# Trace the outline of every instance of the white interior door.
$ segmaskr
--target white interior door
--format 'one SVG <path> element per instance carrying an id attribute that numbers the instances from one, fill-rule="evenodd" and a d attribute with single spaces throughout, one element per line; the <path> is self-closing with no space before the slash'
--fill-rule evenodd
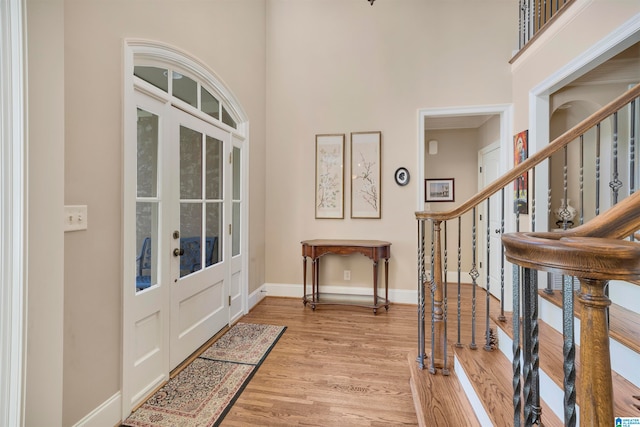
<path id="1" fill-rule="evenodd" d="M 242 215 L 245 203 L 244 196 L 243 167 L 243 141 L 237 137 L 234 136 L 231 156 L 232 182 L 231 232 L 230 277 L 229 301 L 230 305 L 230 323 L 233 323 L 241 317 L 245 312 L 244 301 L 244 295 L 245 283 L 243 283 L 245 276 L 243 273 L 245 260 L 242 230 L 246 230 L 247 226 L 243 226 L 244 219 Z"/>
<path id="2" fill-rule="evenodd" d="M 169 236 L 163 232 L 169 225 L 167 212 L 166 173 L 169 167 L 164 156 L 162 135 L 167 126 L 168 105 L 135 91 L 135 110 L 136 125 L 130 127 L 137 132 L 129 136 L 130 143 L 125 145 L 125 194 L 134 193 L 135 204 L 125 204 L 125 215 L 135 221 L 125 221 L 126 250 L 124 286 L 123 347 L 123 416 L 127 416 L 130 410 L 156 388 L 169 378 L 168 326 L 169 322 L 168 299 L 170 283 L 170 272 L 169 257 L 160 255 L 169 253 Z"/>
<path id="3" fill-rule="evenodd" d="M 489 277 L 490 291 L 494 296 L 500 297 L 501 277 L 501 232 L 502 200 L 501 193 L 499 192 L 490 198 L 489 216 L 487 218 L 487 206 L 485 201 L 480 207 L 478 214 L 483 219 L 479 221 L 478 240 L 479 256 L 478 260 L 480 276 L 478 282 L 486 288 L 487 276 L 487 261 Z M 479 191 L 500 177 L 500 144 L 496 143 L 481 151 L 479 157 L 480 168 L 479 183 Z M 489 249 L 487 245 L 487 230 L 489 234 Z M 489 257 L 487 257 L 487 248 L 489 251 Z"/>
<path id="4" fill-rule="evenodd" d="M 230 252 L 226 230 L 230 229 L 232 205 L 230 197 L 232 185 L 231 168 L 228 160 L 231 150 L 231 138 L 229 133 L 172 107 L 168 104 L 136 92 L 136 135 L 129 138 L 137 142 L 125 148 L 125 179 L 135 196 L 135 207 L 125 206 L 125 214 L 135 218 L 135 223 L 127 223 L 125 236 L 133 236 L 128 244 L 135 242 L 135 268 L 133 261 L 133 249 L 127 258 L 125 280 L 123 344 L 123 416 L 167 380 L 171 371 L 229 322 L 229 298 Z"/>
<path id="5" fill-rule="evenodd" d="M 229 291 L 227 242 L 224 224 L 230 224 L 229 211 L 230 168 L 225 160 L 229 158 L 231 147 L 230 134 L 175 108 L 171 115 L 177 119 L 171 137 L 171 158 L 178 163 L 174 169 L 172 199 L 172 275 L 171 296 L 170 368 L 174 368 L 229 322 Z"/>

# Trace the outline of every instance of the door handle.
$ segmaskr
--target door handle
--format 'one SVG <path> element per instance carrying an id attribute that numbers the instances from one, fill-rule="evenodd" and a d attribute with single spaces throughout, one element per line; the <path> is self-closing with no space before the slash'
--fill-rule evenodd
<path id="1" fill-rule="evenodd" d="M 184 249 L 182 248 L 175 248 L 173 252 L 173 255 L 177 257 L 183 255 L 184 253 Z"/>

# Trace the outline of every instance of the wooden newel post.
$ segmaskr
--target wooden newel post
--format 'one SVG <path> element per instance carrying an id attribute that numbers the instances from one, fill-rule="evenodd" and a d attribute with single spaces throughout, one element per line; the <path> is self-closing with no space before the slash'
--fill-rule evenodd
<path id="1" fill-rule="evenodd" d="M 442 262 L 443 262 L 441 249 L 440 236 L 440 230 L 441 220 L 434 220 L 433 235 L 434 246 L 433 263 L 433 271 L 432 282 L 434 287 L 433 302 L 433 330 L 432 361 L 432 368 L 442 368 L 445 366 L 444 355 L 444 349 L 447 344 L 444 339 L 444 313 L 443 309 L 444 305 L 443 296 L 444 283 L 443 279 Z"/>
<path id="2" fill-rule="evenodd" d="M 610 426 L 614 420 L 612 381 L 610 357 L 607 309 L 611 302 L 604 292 L 609 280 L 580 278 L 581 290 L 578 300 L 581 305 L 581 341 L 580 346 L 581 368 L 579 372 L 580 380 L 578 392 L 583 403 L 580 408 L 580 426 Z"/>

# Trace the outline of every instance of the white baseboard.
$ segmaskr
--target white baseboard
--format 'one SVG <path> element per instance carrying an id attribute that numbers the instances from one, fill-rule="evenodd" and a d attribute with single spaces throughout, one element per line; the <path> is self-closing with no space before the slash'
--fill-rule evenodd
<path id="1" fill-rule="evenodd" d="M 287 297 L 303 299 L 303 284 L 265 283 L 261 289 L 264 288 L 267 296 Z M 417 305 L 417 290 L 389 289 L 389 299 L 391 303 L 408 304 Z M 354 295 L 368 295 L 372 294 L 372 287 L 332 286 L 322 286 L 322 292 L 339 294 Z M 379 289 L 379 295 L 383 295 L 384 289 Z M 310 286 L 308 286 L 306 291 L 310 292 Z"/>
<path id="2" fill-rule="evenodd" d="M 122 422 L 121 415 L 122 397 L 120 391 L 96 408 L 82 419 L 75 424 L 74 427 L 94 427 L 117 426 Z"/>
<path id="3" fill-rule="evenodd" d="M 247 312 L 253 308 L 256 305 L 263 299 L 267 296 L 267 292 L 265 288 L 265 285 L 263 285 L 249 295 Z"/>

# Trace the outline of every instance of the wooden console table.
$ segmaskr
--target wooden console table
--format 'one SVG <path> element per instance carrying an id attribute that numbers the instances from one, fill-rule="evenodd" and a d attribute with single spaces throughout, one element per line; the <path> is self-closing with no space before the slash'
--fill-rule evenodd
<path id="1" fill-rule="evenodd" d="M 314 311 L 317 305 L 328 304 L 354 305 L 373 309 L 375 315 L 379 307 L 384 306 L 387 311 L 389 307 L 388 292 L 388 264 L 390 256 L 390 242 L 371 240 L 327 240 L 319 239 L 302 241 L 303 271 L 303 281 L 304 285 L 303 298 L 303 305 L 309 304 Z M 320 258 L 327 254 L 334 254 L 344 256 L 359 253 L 373 260 L 373 296 L 341 295 L 321 294 L 319 289 L 320 275 Z M 384 258 L 385 272 L 385 297 L 378 296 L 378 262 Z M 312 275 L 311 294 L 307 294 L 307 257 L 312 259 Z"/>

